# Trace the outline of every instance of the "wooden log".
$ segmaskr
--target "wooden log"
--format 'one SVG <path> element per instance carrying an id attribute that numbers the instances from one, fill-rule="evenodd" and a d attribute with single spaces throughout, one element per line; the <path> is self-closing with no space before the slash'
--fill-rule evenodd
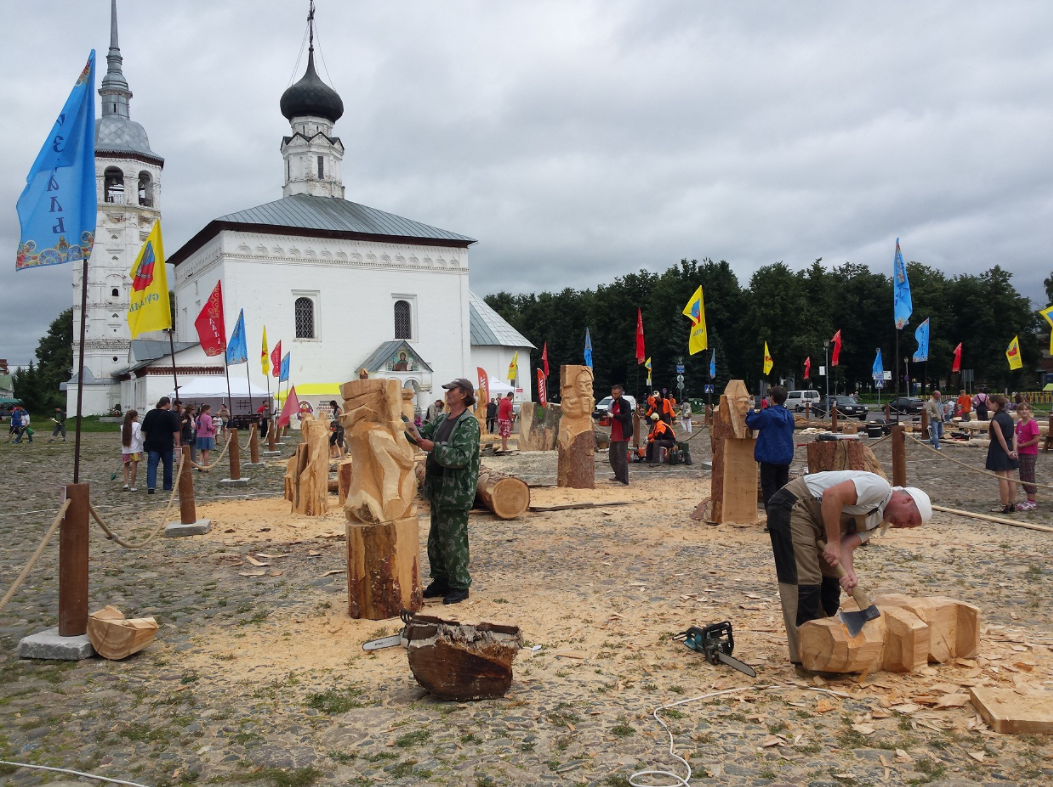
<path id="1" fill-rule="evenodd" d="M 562 410 L 559 404 L 548 403 L 544 406 L 527 402 L 522 405 L 519 416 L 520 418 L 517 444 L 520 450 L 537 451 L 548 451 L 555 450 L 559 432 Z"/>
<path id="2" fill-rule="evenodd" d="M 416 680 L 431 693 L 440 698 L 461 701 L 501 697 L 506 693 L 513 679 L 512 664 L 516 654 L 523 645 L 522 633 L 518 627 L 487 623 L 465 624 L 429 616 L 414 616 L 406 626 L 409 665 Z"/>
<path id="3" fill-rule="evenodd" d="M 892 445 L 891 453 L 892 459 L 892 486 L 906 486 L 906 480 L 905 426 L 897 424 L 892 427 L 892 437 L 891 441 Z"/>
<path id="4" fill-rule="evenodd" d="M 970 688 L 970 697 L 974 707 L 995 732 L 1005 734 L 1053 734 L 1053 693 L 1046 691 L 1037 692 L 1033 690 L 997 687 L 976 686 Z"/>
<path id="5" fill-rule="evenodd" d="M 419 534 L 418 521 L 415 516 L 383 523 L 366 523 L 349 520 L 346 525 L 347 547 L 347 575 L 349 602 L 349 615 L 353 618 L 380 620 L 399 616 L 403 609 L 415 612 L 421 608 L 423 600 L 419 568 Z"/>
<path id="6" fill-rule="evenodd" d="M 89 616 L 87 626 L 87 635 L 95 651 L 107 659 L 118 660 L 125 658 L 146 648 L 153 642 L 159 626 L 153 617 L 130 619 L 126 619 L 123 613 L 113 606 L 107 606 Z"/>
<path id="7" fill-rule="evenodd" d="M 758 467 L 753 455 L 754 443 L 750 432 L 745 425 L 745 416 L 748 410 L 748 392 L 742 380 L 732 380 L 728 384 L 715 411 L 710 433 L 712 454 L 711 497 L 706 520 L 715 523 L 754 523 L 758 519 L 757 491 L 759 480 Z"/>
<path id="8" fill-rule="evenodd" d="M 884 470 L 871 449 L 859 440 L 815 440 L 807 444 L 807 461 L 809 473 L 842 470 L 861 470 L 877 474 L 887 479 Z"/>
<path id="9" fill-rule="evenodd" d="M 943 597 L 930 597 L 916 598 L 899 594 L 892 594 L 874 599 L 874 604 L 883 612 L 892 606 L 908 610 L 922 620 L 929 628 L 929 647 L 927 661 L 937 663 L 945 663 L 957 658 L 974 658 L 979 651 L 980 611 L 977 607 L 955 599 Z"/>
<path id="10" fill-rule="evenodd" d="M 241 479 L 240 454 L 240 446 L 238 440 L 238 431 L 235 427 L 229 430 L 229 439 L 228 455 L 229 463 L 229 477 L 232 481 Z"/>
<path id="11" fill-rule="evenodd" d="M 337 480 L 338 484 L 337 488 L 339 499 L 339 503 L 342 507 L 345 504 L 353 475 L 353 460 L 348 458 L 339 462 L 337 466 Z"/>
<path id="12" fill-rule="evenodd" d="M 477 486 L 476 503 L 484 506 L 500 518 L 506 520 L 518 518 L 527 511 L 530 501 L 530 491 L 526 483 L 519 478 L 501 473 L 484 466 L 480 470 Z"/>
<path id="13" fill-rule="evenodd" d="M 595 439 L 593 435 L 592 413 L 594 406 L 593 388 L 594 378 L 591 367 L 580 365 L 563 365 L 561 369 L 561 403 L 562 413 L 557 444 L 557 486 L 573 488 L 595 488 Z"/>
<path id="14" fill-rule="evenodd" d="M 59 574 L 58 579 L 59 635 L 64 637 L 79 636 L 86 632 L 88 616 L 89 574 L 89 520 L 90 488 L 88 483 L 66 484 L 63 488 L 63 498 L 71 501 L 59 527 Z"/>
<path id="15" fill-rule="evenodd" d="M 178 481 L 178 491 L 180 510 L 180 523 L 186 525 L 191 525 L 197 522 L 195 498 L 194 493 L 193 470 L 191 464 L 191 451 L 189 445 L 184 445 L 181 450 L 182 456 L 182 463 Z"/>
<path id="16" fill-rule="evenodd" d="M 912 672 L 927 665 L 930 646 L 930 630 L 928 625 L 912 612 L 906 609 L 897 607 L 879 608 L 886 625 L 882 670 L 904 673 Z"/>
<path id="17" fill-rule="evenodd" d="M 251 426 L 250 440 L 249 444 L 250 452 L 250 462 L 253 464 L 259 464 L 259 443 L 258 430 L 255 422 Z"/>
<path id="18" fill-rule="evenodd" d="M 858 635 L 850 637 L 843 623 L 835 617 L 804 622 L 798 629 L 798 639 L 801 662 L 806 669 L 823 672 L 846 673 L 857 673 L 868 672 L 880 664 L 882 659 L 886 629 L 886 620 L 881 616 L 865 624 Z"/>

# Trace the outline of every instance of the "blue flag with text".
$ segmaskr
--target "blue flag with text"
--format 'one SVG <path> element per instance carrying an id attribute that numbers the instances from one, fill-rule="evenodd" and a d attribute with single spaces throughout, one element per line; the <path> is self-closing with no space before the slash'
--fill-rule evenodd
<path id="1" fill-rule="evenodd" d="M 94 95 L 96 51 L 92 50 L 88 60 L 27 176 L 26 185 L 16 204 L 21 230 L 16 259 L 16 270 L 86 260 L 90 257 L 95 237 L 97 210 L 94 149 L 95 113 Z"/>
<path id="2" fill-rule="evenodd" d="M 912 313 L 912 301 L 908 278 L 900 247 L 899 239 L 897 237 L 895 250 L 893 283 L 894 291 L 894 317 L 897 330 L 902 329 L 907 323 Z"/>
<path id="3" fill-rule="evenodd" d="M 240 312 L 239 317 L 226 348 L 226 363 L 229 365 L 235 365 L 247 362 L 248 354 L 245 332 L 244 312 L 243 308 Z"/>

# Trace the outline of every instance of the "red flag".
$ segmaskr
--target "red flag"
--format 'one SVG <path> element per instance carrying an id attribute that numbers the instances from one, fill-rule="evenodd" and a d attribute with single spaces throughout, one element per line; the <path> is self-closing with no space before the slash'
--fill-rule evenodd
<path id="1" fill-rule="evenodd" d="M 299 402 L 295 391 L 295 387 L 292 387 L 287 396 L 281 411 L 277 424 L 278 427 L 289 426 L 291 419 L 299 410 Z"/>
<path id="2" fill-rule="evenodd" d="M 481 367 L 477 367 L 478 387 L 478 400 L 485 406 L 489 401 L 489 389 L 488 376 L 485 370 Z"/>
<path id="3" fill-rule="evenodd" d="M 546 378 L 549 374 L 549 368 L 547 352 L 547 340 L 544 344 L 543 350 L 541 358 L 544 368 L 544 374 Z"/>
<path id="4" fill-rule="evenodd" d="M 223 313 L 221 282 L 217 282 L 215 287 L 202 310 L 195 321 L 195 325 L 202 348 L 207 356 L 211 357 L 223 354 L 226 349 L 226 336 Z"/>
<path id="5" fill-rule="evenodd" d="M 954 350 L 954 357 L 951 372 L 961 372 L 961 359 L 962 345 L 960 342 Z"/>
<path id="6" fill-rule="evenodd" d="M 805 359 L 804 365 L 804 380 L 810 379 L 810 371 L 811 365 L 810 356 Z"/>
<path id="7" fill-rule="evenodd" d="M 270 355 L 271 365 L 271 376 L 278 378 L 280 377 L 280 370 L 282 357 L 281 348 L 281 341 L 279 340 Z"/>
<path id="8" fill-rule="evenodd" d="M 636 360 L 638 364 L 643 364 L 646 358 L 644 339 L 644 333 L 642 319 L 642 311 L 638 306 L 638 315 L 636 337 Z"/>
<path id="9" fill-rule="evenodd" d="M 840 328 L 835 334 L 832 339 L 834 347 L 831 362 L 832 367 L 838 366 L 842 342 L 841 339 L 841 333 Z"/>
<path id="10" fill-rule="evenodd" d="M 537 377 L 538 400 L 542 407 L 546 406 L 547 401 L 545 377 L 541 369 L 536 369 Z"/>

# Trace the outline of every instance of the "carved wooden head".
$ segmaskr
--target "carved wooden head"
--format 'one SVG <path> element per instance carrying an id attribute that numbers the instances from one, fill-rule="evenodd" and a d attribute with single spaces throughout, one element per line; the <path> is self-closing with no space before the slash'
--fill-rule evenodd
<path id="1" fill-rule="evenodd" d="M 593 391 L 594 376 L 592 370 L 588 366 L 580 365 L 562 366 L 561 375 L 561 405 L 563 416 L 567 418 L 573 418 L 591 417 L 595 402 Z"/>

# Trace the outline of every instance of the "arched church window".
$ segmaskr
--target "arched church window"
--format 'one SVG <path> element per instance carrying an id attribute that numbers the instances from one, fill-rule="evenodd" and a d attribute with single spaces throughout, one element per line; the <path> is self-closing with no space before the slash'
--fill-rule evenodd
<path id="1" fill-rule="evenodd" d="M 324 179 L 324 157 L 320 155 L 317 158 L 317 164 L 318 178 L 319 180 Z"/>
<path id="2" fill-rule="evenodd" d="M 104 176 L 104 200 L 109 203 L 124 204 L 124 180 L 123 173 L 119 168 L 113 167 L 105 169 Z"/>
<path id="3" fill-rule="evenodd" d="M 138 203 L 143 206 L 153 207 L 152 178 L 148 172 L 143 171 L 139 173 L 138 186 Z"/>
<path id="4" fill-rule="evenodd" d="M 408 340 L 412 339 L 412 329 L 410 308 L 410 304 L 404 300 L 397 300 L 394 305 L 395 338 Z"/>
<path id="5" fill-rule="evenodd" d="M 115 287 L 111 289 L 111 297 L 119 297 L 119 289 Z"/>
<path id="6" fill-rule="evenodd" d="M 296 298 L 294 305 L 296 338 L 303 339 L 311 339 L 315 338 L 314 320 L 314 311 L 312 299 L 305 297 Z"/>

